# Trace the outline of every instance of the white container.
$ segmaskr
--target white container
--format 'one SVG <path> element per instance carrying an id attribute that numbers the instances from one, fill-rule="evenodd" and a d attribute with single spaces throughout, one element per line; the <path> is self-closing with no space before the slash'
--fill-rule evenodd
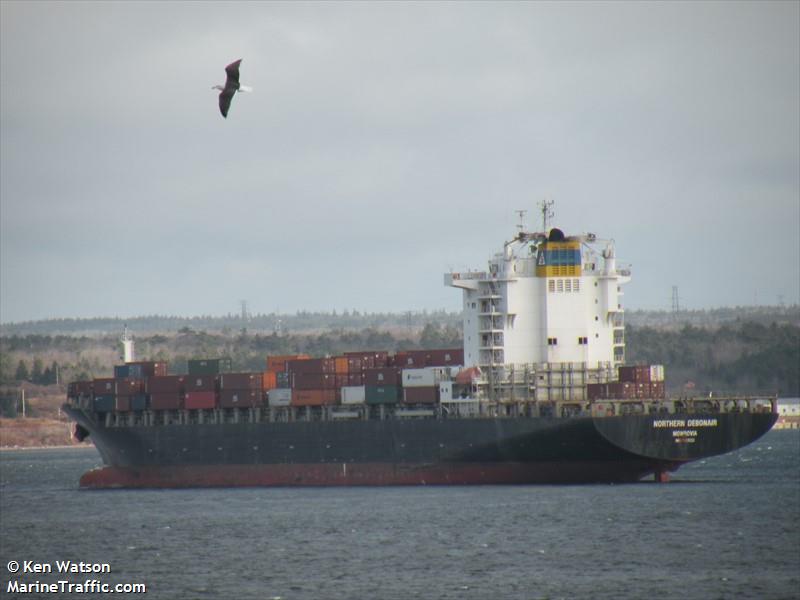
<path id="1" fill-rule="evenodd" d="M 452 401 L 453 397 L 453 381 L 443 381 L 439 383 L 439 394 L 441 402 L 447 402 Z"/>
<path id="2" fill-rule="evenodd" d="M 341 403 L 350 405 L 357 404 L 365 404 L 365 386 L 343 386 L 341 389 Z"/>
<path id="3" fill-rule="evenodd" d="M 268 402 L 269 406 L 289 406 L 291 403 L 291 394 L 292 390 L 289 388 L 276 388 L 268 391 Z"/>
<path id="4" fill-rule="evenodd" d="M 650 365 L 650 382 L 660 382 L 664 381 L 664 365 Z"/>
<path id="5" fill-rule="evenodd" d="M 402 383 L 403 387 L 432 387 L 437 385 L 441 381 L 449 378 L 450 369 L 447 367 L 426 367 L 428 368 L 408 369 L 402 370 Z"/>

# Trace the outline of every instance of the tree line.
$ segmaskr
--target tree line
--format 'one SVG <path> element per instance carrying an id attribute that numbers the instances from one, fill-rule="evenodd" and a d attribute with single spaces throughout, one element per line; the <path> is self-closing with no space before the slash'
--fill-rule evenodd
<path id="1" fill-rule="evenodd" d="M 728 323 L 716 328 L 699 327 L 688 324 L 673 328 L 626 325 L 626 362 L 630 364 L 662 364 L 666 366 L 668 388 L 674 392 L 688 388 L 726 392 L 769 392 L 791 397 L 800 397 L 800 325 L 793 323 L 770 323 L 745 321 Z M 264 369 L 266 355 L 306 353 L 312 356 L 338 355 L 349 350 L 395 351 L 415 349 L 455 348 L 462 346 L 460 323 L 428 322 L 420 328 L 383 328 L 333 329 L 319 333 L 251 332 L 245 327 L 234 331 L 210 331 L 184 326 L 176 332 L 135 336 L 137 359 L 168 361 L 172 373 L 185 373 L 187 360 L 195 358 L 230 357 L 237 371 L 260 371 Z M 0 385 L 14 386 L 26 381 L 43 384 L 76 380 L 110 376 L 113 365 L 121 362 L 118 335 L 76 336 L 29 334 L 0 337 Z"/>

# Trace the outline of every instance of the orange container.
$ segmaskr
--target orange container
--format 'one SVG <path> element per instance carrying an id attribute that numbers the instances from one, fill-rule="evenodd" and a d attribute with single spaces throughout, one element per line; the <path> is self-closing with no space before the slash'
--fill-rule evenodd
<path id="1" fill-rule="evenodd" d="M 349 373 L 348 358 L 343 356 L 341 357 L 335 357 L 335 373 L 338 375 L 343 375 Z"/>
<path id="2" fill-rule="evenodd" d="M 276 372 L 272 371 L 267 371 L 262 374 L 262 388 L 265 390 L 269 390 L 277 388 L 277 376 Z"/>
<path id="3" fill-rule="evenodd" d="M 312 406 L 331 405 L 337 403 L 337 390 L 333 389 L 317 389 L 303 390 L 293 389 L 291 402 L 292 406 Z"/>

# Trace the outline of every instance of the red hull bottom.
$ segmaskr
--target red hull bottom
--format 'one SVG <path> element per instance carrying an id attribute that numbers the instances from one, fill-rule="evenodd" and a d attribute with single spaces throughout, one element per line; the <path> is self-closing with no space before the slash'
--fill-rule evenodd
<path id="1" fill-rule="evenodd" d="M 259 465 L 194 465 L 176 466 L 104 467 L 87 472 L 80 479 L 80 487 L 94 489 L 125 488 L 245 487 L 270 486 L 347 486 L 438 485 L 522 484 L 545 483 L 590 483 L 599 482 L 614 483 L 635 482 L 658 469 L 658 465 L 649 461 L 623 462 L 587 462 L 489 463 L 452 463 L 432 465 L 417 465 L 374 463 L 267 464 Z"/>

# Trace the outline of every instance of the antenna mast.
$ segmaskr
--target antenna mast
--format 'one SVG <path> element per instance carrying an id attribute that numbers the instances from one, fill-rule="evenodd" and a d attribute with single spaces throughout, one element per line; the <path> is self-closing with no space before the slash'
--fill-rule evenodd
<path id="1" fill-rule="evenodd" d="M 515 212 L 518 214 L 519 218 L 519 224 L 517 224 L 517 229 L 518 227 L 520 233 L 524 232 L 525 227 L 524 224 L 524 218 L 528 211 L 526 210 L 517 210 L 513 212 Z"/>
<path id="2" fill-rule="evenodd" d="M 554 204 L 553 200 L 544 199 L 539 205 L 541 211 L 542 217 L 543 232 L 546 234 L 548 231 L 548 220 L 553 218 L 554 214 L 552 208 Z"/>

